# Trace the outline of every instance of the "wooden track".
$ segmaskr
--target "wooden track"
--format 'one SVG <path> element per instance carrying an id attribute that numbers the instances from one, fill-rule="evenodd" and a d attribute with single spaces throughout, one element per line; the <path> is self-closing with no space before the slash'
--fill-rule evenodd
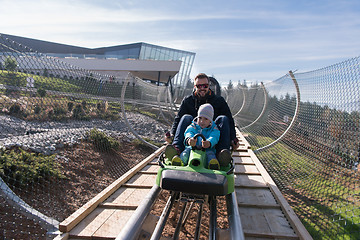
<path id="1" fill-rule="evenodd" d="M 239 148 L 233 152 L 233 157 L 235 165 L 235 188 L 239 211 L 244 234 L 246 240 L 273 239 L 312 239 L 308 232 L 301 223 L 251 149 L 244 137 L 238 131 L 238 137 L 241 139 Z M 155 183 L 156 174 L 158 169 L 157 160 L 164 148 L 164 146 L 145 159 L 130 171 L 117 180 L 78 210 L 62 222 L 58 227 L 62 233 L 55 239 L 115 239 L 142 200 L 149 192 L 151 188 Z M 149 219 L 144 228 L 150 233 L 155 226 L 156 219 Z"/>
<path id="2" fill-rule="evenodd" d="M 312 239 L 312 238 L 287 202 L 267 172 L 251 149 L 244 137 L 238 132 L 238 138 L 241 139 L 239 149 L 233 153 L 233 157 L 235 165 L 235 189 L 243 231 L 246 239 L 307 239 Z"/>

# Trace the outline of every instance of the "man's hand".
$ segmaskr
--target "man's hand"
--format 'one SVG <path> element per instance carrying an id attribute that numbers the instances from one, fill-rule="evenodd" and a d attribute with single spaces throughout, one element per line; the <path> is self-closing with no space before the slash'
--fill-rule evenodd
<path id="1" fill-rule="evenodd" d="M 235 139 L 231 141 L 231 144 L 233 148 L 233 150 L 236 150 L 240 145 L 239 141 L 236 137 Z"/>
<path id="2" fill-rule="evenodd" d="M 211 146 L 211 145 L 210 141 L 202 141 L 202 147 L 205 148 L 210 148 Z"/>
<path id="3" fill-rule="evenodd" d="M 169 144 L 171 144 L 173 140 L 173 138 L 170 133 L 171 132 L 166 132 L 164 138 L 165 141 Z"/>
<path id="4" fill-rule="evenodd" d="M 188 140 L 188 144 L 193 147 L 196 145 L 197 139 L 193 138 L 189 138 Z"/>

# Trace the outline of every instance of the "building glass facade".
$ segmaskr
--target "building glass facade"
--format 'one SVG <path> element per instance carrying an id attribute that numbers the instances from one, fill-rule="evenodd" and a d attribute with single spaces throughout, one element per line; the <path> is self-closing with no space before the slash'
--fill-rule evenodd
<path id="1" fill-rule="evenodd" d="M 62 58 L 87 59 L 110 59 L 133 60 L 139 59 L 140 60 L 146 60 L 177 61 L 181 61 L 181 65 L 179 71 L 171 80 L 171 90 L 175 97 L 176 98 L 181 98 L 188 91 L 192 91 L 192 86 L 188 84 L 190 80 L 190 74 L 195 58 L 195 53 L 181 50 L 154 45 L 142 42 L 108 47 L 94 48 L 93 49 L 68 45 L 51 42 L 16 36 L 3 34 L 0 34 L 0 37 L 7 38 L 37 52 L 42 53 L 49 57 Z M 26 54 L 31 55 L 33 51 L 30 51 Z"/>
<path id="2" fill-rule="evenodd" d="M 195 53 L 184 51 L 173 49 L 163 47 L 149 44 L 143 42 L 140 50 L 139 59 L 144 60 L 157 60 L 178 61 L 182 62 L 178 75 L 177 73 L 172 80 L 173 85 L 176 87 L 185 88 L 187 83 L 190 78 L 190 74 L 193 63 L 195 57 Z"/>
<path id="3" fill-rule="evenodd" d="M 143 60 L 152 60 L 175 61 L 181 61 L 182 63 L 179 72 L 173 77 L 172 81 L 173 87 L 182 89 L 186 87 L 186 85 L 190 78 L 190 74 L 195 57 L 195 53 L 191 52 L 174 49 L 150 44 L 141 42 L 139 43 L 109 47 L 94 49 L 89 49 L 89 51 L 83 51 L 83 53 L 46 53 L 46 55 L 54 57 L 63 58 L 104 59 L 127 59 L 132 60 L 136 59 Z"/>

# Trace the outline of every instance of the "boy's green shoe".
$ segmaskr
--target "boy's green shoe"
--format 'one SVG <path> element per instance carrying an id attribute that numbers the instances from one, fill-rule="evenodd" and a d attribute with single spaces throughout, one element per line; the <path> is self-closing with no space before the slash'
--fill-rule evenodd
<path id="1" fill-rule="evenodd" d="M 177 155 L 175 155 L 172 159 L 172 165 L 175 166 L 184 166 L 182 161 L 180 157 Z"/>
<path id="2" fill-rule="evenodd" d="M 218 170 L 220 169 L 220 165 L 217 159 L 213 158 L 215 159 L 212 159 L 209 161 L 208 168 L 214 170 Z"/>

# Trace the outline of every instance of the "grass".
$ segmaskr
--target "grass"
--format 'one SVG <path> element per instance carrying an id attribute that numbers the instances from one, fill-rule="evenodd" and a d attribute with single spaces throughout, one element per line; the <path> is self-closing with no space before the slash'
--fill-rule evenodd
<path id="1" fill-rule="evenodd" d="M 290 204 L 314 239 L 360 239 L 360 199 L 359 174 L 330 162 L 319 161 L 316 155 L 298 151 L 281 142 L 272 147 L 257 154 L 257 155 L 273 178 L 275 182 L 285 186 L 282 190 Z M 269 144 L 273 141 L 271 138 L 259 136 L 250 136 L 250 141 L 254 142 L 258 146 Z"/>
<path id="2" fill-rule="evenodd" d="M 81 89 L 80 87 L 65 80 L 59 78 L 53 77 L 48 77 L 40 76 L 33 74 L 24 73 L 18 72 L 10 72 L 3 70 L 0 73 L 0 84 L 11 85 L 25 87 L 26 85 L 26 78 L 29 77 L 33 78 L 35 83 L 34 82 L 34 87 L 39 89 L 43 89 L 56 91 L 69 92 L 73 92 L 75 93 L 80 91 Z"/>
<path id="3" fill-rule="evenodd" d="M 33 183 L 42 179 L 57 178 L 62 178 L 64 177 L 61 173 L 60 165 L 54 161 L 55 155 L 47 156 L 40 154 L 30 153 L 26 151 L 19 148 L 20 149 L 4 150 L 0 150 L 0 176 L 2 176 L 6 182 L 15 184 L 21 186 L 25 186 L 26 184 Z"/>
<path id="4" fill-rule="evenodd" d="M 138 148 L 139 148 L 147 150 L 151 149 L 150 146 L 149 146 L 143 142 L 136 138 L 131 142 Z M 145 141 L 149 143 L 158 147 L 160 147 L 164 144 L 162 143 L 156 142 L 152 140 L 151 140 L 148 138 L 144 138 Z"/>

